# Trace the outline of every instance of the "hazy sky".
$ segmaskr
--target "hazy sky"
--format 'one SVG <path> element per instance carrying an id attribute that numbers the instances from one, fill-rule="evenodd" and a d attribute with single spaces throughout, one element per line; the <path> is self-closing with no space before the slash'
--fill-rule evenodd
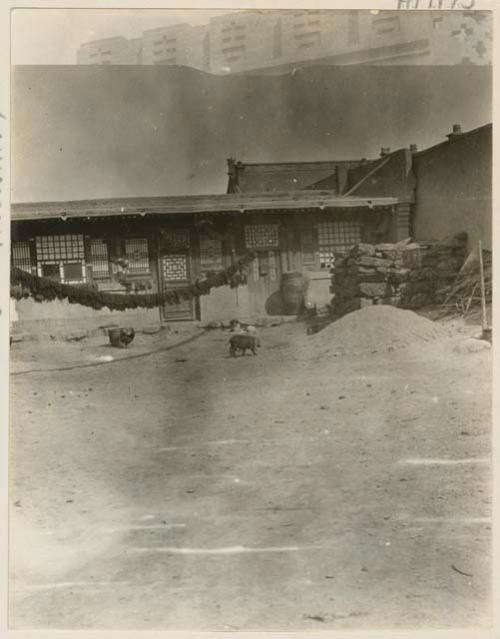
<path id="1" fill-rule="evenodd" d="M 231 13 L 228 9 L 215 11 L 193 10 L 178 11 L 166 9 L 157 10 L 131 9 L 116 10 L 106 9 L 65 9 L 15 9 L 12 15 L 12 64 L 62 65 L 76 63 L 76 53 L 80 45 L 86 41 L 116 36 L 123 36 L 128 38 L 139 37 L 144 30 L 180 23 L 206 24 L 212 16 Z"/>
<path id="2" fill-rule="evenodd" d="M 420 149 L 442 141 L 455 123 L 461 123 L 465 131 L 491 121 L 491 66 L 415 67 L 315 67 L 280 76 L 215 76 L 184 67 L 166 66 L 75 66 L 20 66 L 13 69 L 12 101 L 12 201 L 36 201 L 114 197 L 224 193 L 227 181 L 226 159 L 231 156 L 246 162 L 265 162 L 376 158 L 382 146 L 400 148 L 416 142 Z"/>

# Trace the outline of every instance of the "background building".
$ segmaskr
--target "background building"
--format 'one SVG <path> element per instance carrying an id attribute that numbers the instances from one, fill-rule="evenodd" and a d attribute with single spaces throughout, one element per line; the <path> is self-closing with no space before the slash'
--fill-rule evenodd
<path id="1" fill-rule="evenodd" d="M 142 64 L 142 59 L 141 51 L 142 49 L 142 38 L 132 39 L 127 39 L 123 37 L 114 37 L 112 38 L 102 39 L 86 43 L 81 46 L 77 53 L 77 63 L 84 65 L 125 65 Z"/>
<path id="2" fill-rule="evenodd" d="M 276 59 L 275 42 L 275 29 L 279 19 L 273 12 L 242 12 L 235 14 L 225 15 L 211 19 L 208 28 L 210 43 L 210 71 L 217 73 L 237 72 L 260 67 L 269 63 Z"/>
<path id="3" fill-rule="evenodd" d="M 134 40 L 118 37 L 86 43 L 81 46 L 77 56 L 78 64 L 165 64 L 188 66 L 218 74 L 254 71 L 265 72 L 283 72 L 298 65 L 319 64 L 419 64 L 427 65 L 448 64 L 492 64 L 492 21 L 489 12 L 473 11 L 381 11 L 377 12 L 350 10 L 291 10 L 287 11 L 244 11 L 213 17 L 207 25 L 178 24 L 145 31 L 140 38 Z"/>
<path id="4" fill-rule="evenodd" d="M 142 39 L 142 64 L 149 65 L 168 64 L 188 66 L 201 70 L 208 70 L 209 62 L 208 39 L 208 33 L 205 27 L 186 24 L 180 24 L 144 31 Z"/>

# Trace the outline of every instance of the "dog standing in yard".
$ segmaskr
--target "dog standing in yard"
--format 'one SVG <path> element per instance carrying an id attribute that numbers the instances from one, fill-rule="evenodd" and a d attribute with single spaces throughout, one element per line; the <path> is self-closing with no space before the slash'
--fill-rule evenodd
<path id="1" fill-rule="evenodd" d="M 257 355 L 257 348 L 260 347 L 260 340 L 255 335 L 247 334 L 236 334 L 231 337 L 229 341 L 230 346 L 229 350 L 231 357 L 236 357 L 238 351 L 245 355 L 247 350 L 250 350 L 254 356 Z"/>

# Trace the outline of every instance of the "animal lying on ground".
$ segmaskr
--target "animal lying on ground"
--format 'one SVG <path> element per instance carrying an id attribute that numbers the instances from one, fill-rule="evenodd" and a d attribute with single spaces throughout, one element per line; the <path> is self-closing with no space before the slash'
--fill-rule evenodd
<path id="1" fill-rule="evenodd" d="M 248 334 L 249 335 L 237 334 L 239 335 L 234 335 L 229 339 L 230 347 L 229 352 L 232 357 L 235 357 L 238 351 L 241 351 L 242 355 L 246 355 L 246 350 L 250 350 L 254 355 L 258 355 L 256 350 L 260 345 L 260 340 L 255 336 Z"/>
<path id="2" fill-rule="evenodd" d="M 230 324 L 230 328 L 231 332 L 239 334 L 246 334 L 246 333 L 254 335 L 256 334 L 256 330 L 255 326 L 249 324 L 243 323 L 238 320 L 231 320 Z"/>

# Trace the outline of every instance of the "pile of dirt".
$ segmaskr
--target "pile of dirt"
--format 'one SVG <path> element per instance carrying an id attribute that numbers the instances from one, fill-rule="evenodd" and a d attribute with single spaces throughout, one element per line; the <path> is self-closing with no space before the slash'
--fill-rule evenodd
<path id="1" fill-rule="evenodd" d="M 308 338 L 309 349 L 312 356 L 355 355 L 367 355 L 431 343 L 444 338 L 451 337 L 449 331 L 444 327 L 411 311 L 399 309 L 391 306 L 379 305 L 373 305 L 350 313 L 328 326 L 323 330 Z"/>

